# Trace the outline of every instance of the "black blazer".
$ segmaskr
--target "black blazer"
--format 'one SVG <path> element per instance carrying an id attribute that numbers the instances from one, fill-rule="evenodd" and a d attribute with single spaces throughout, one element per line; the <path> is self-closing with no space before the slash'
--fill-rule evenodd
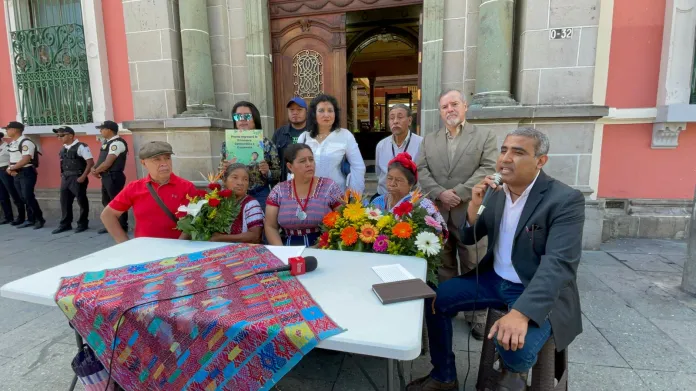
<path id="1" fill-rule="evenodd" d="M 582 330 L 581 310 L 576 277 L 582 250 L 582 238 L 584 221 L 585 199 L 582 193 L 546 175 L 542 170 L 530 192 L 519 221 L 513 242 L 512 263 L 526 289 L 512 307 L 528 317 L 539 326 L 549 317 L 557 350 L 564 350 Z M 487 207 L 473 227 L 462 227 L 461 235 L 464 245 L 474 245 L 474 227 L 477 239 L 488 236 L 488 251 L 479 264 L 479 272 L 492 270 L 495 244 L 505 205 L 505 194 L 502 190 L 493 194 Z"/>

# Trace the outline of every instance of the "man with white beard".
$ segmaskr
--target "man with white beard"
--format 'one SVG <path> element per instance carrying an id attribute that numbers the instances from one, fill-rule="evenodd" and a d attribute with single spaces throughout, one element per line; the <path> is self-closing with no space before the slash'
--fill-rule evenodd
<path id="1" fill-rule="evenodd" d="M 449 236 L 442 252 L 442 265 L 438 274 L 440 283 L 474 269 L 478 262 L 474 246 L 464 246 L 459 235 L 460 227 L 466 223 L 468 205 L 471 198 L 472 188 L 486 176 L 494 173 L 498 154 L 496 138 L 492 132 L 466 122 L 467 103 L 462 93 L 456 90 L 449 90 L 440 95 L 439 110 L 446 127 L 425 137 L 421 146 L 418 161 L 419 183 L 424 193 L 435 202 L 448 226 Z M 473 336 L 479 340 L 483 338 L 485 313 L 476 317 Z M 486 254 L 487 240 L 481 240 L 478 244 L 479 259 Z"/>

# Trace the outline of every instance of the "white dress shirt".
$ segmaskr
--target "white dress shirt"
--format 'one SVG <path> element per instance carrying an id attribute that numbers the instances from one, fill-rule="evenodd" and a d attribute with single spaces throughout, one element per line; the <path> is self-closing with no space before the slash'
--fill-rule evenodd
<path id="1" fill-rule="evenodd" d="M 10 162 L 9 148 L 9 144 L 8 144 L 3 141 L 0 144 L 0 167 L 5 167 L 9 166 Z"/>
<path id="2" fill-rule="evenodd" d="M 417 161 L 418 154 L 420 150 L 420 146 L 423 140 L 423 137 L 409 131 L 407 136 L 403 143 L 399 146 L 395 143 L 393 135 L 381 140 L 376 147 L 375 172 L 378 178 L 378 194 L 383 195 L 387 194 L 386 183 L 386 179 L 388 168 L 388 164 L 398 153 L 407 152 L 411 155 L 413 162 Z"/>
<path id="3" fill-rule="evenodd" d="M 125 145 L 123 141 L 118 141 L 120 142 L 116 142 L 112 143 L 110 149 L 108 153 L 109 154 L 115 155 L 117 157 L 122 153 L 126 151 L 126 149 Z M 116 139 L 120 139 L 120 135 L 115 135 L 115 136 L 109 139 L 103 144 L 102 148 L 105 148 L 106 144 L 111 141 Z"/>
<path id="4" fill-rule="evenodd" d="M 513 266 L 511 258 L 515 234 L 523 210 L 528 198 L 530 192 L 534 185 L 539 174 L 538 173 L 534 180 L 524 191 L 515 202 L 512 201 L 510 192 L 506 184 L 502 185 L 505 193 L 505 204 L 494 248 L 494 271 L 503 279 L 516 283 L 521 283 L 519 276 Z"/>
<path id="5" fill-rule="evenodd" d="M 23 135 L 16 140 L 12 141 L 9 145 L 10 159 L 11 164 L 16 164 L 21 160 L 23 156 L 29 156 L 33 158 L 36 147 L 33 141 L 29 140 L 29 141 L 23 143 L 21 152 L 19 149 L 19 145 L 20 145 L 24 139 L 29 139 Z M 34 165 L 32 163 L 28 163 L 23 167 L 31 167 Z"/>
<path id="6" fill-rule="evenodd" d="M 78 156 L 82 157 L 84 160 L 93 159 L 93 157 L 89 148 L 86 144 L 81 144 L 77 151 Z M 69 145 L 63 145 L 66 150 L 71 148 L 79 142 L 79 140 L 78 139 L 74 139 L 73 143 Z"/>
<path id="7" fill-rule="evenodd" d="M 299 136 L 298 143 L 304 143 L 312 149 L 314 156 L 316 167 L 315 175 L 319 177 L 323 177 L 331 179 L 338 184 L 343 192 L 348 187 L 356 191 L 360 194 L 364 193 L 365 184 L 365 175 L 366 167 L 353 133 L 346 129 L 331 131 L 321 144 L 315 139 L 310 136 L 309 132 L 305 132 Z M 350 165 L 350 173 L 347 179 L 341 171 L 341 164 L 345 155 Z"/>

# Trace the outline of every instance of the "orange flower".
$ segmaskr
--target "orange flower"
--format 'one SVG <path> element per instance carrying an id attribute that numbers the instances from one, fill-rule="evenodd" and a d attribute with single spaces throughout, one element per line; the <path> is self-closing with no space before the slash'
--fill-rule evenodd
<path id="1" fill-rule="evenodd" d="M 411 203 L 415 205 L 422 197 L 423 199 L 423 194 L 421 190 L 419 189 L 415 189 L 411 194 Z"/>
<path id="2" fill-rule="evenodd" d="M 339 217 L 340 216 L 338 212 L 331 212 L 324 216 L 324 217 L 322 221 L 324 225 L 325 225 L 330 228 L 334 228 L 336 222 Z"/>
<path id="3" fill-rule="evenodd" d="M 412 232 L 412 228 L 409 223 L 404 222 L 400 222 L 395 225 L 392 229 L 392 233 L 396 236 L 403 239 L 407 239 L 411 236 Z"/>
<path id="4" fill-rule="evenodd" d="M 375 240 L 377 233 L 377 231 L 375 227 L 371 224 L 364 224 L 363 226 L 362 224 L 360 235 L 359 235 L 361 240 L 365 243 L 373 243 Z"/>
<path id="5" fill-rule="evenodd" d="M 349 246 L 355 244 L 358 238 L 358 236 L 357 232 L 355 228 L 350 226 L 345 228 L 341 231 L 341 238 L 344 243 Z"/>

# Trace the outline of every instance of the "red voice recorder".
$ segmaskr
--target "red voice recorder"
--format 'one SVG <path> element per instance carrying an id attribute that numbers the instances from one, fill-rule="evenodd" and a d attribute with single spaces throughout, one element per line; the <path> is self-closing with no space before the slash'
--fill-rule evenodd
<path id="1" fill-rule="evenodd" d="M 291 275 L 295 276 L 305 274 L 306 272 L 306 262 L 304 258 L 302 257 L 291 257 L 293 258 L 289 258 L 288 263 L 290 267 L 290 271 Z"/>

